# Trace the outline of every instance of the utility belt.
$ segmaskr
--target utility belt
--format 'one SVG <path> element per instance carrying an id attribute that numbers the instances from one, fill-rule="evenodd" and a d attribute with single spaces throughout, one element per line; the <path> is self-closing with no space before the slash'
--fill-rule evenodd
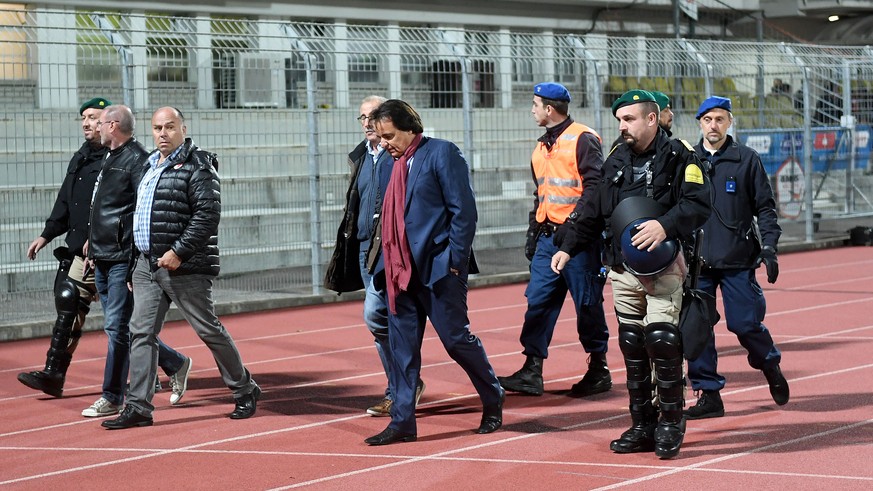
<path id="1" fill-rule="evenodd" d="M 556 224 L 547 220 L 546 222 L 538 224 L 537 236 L 549 237 L 556 233 L 557 229 L 562 225 L 560 224 Z"/>

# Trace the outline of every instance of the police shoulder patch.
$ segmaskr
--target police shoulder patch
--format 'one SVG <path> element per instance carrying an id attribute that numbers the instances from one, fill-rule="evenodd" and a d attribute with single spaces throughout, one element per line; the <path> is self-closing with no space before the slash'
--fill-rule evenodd
<path id="1" fill-rule="evenodd" d="M 704 182 L 703 175 L 699 166 L 694 163 L 687 164 L 685 171 L 685 182 L 697 184 L 702 185 Z"/>
<path id="2" fill-rule="evenodd" d="M 688 150 L 693 153 L 695 152 L 694 148 L 693 147 L 689 142 L 684 139 L 680 139 L 680 140 L 686 148 Z"/>

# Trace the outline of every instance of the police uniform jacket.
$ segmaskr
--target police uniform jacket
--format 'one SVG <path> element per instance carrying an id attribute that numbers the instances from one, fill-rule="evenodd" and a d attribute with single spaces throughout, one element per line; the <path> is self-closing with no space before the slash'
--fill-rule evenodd
<path id="1" fill-rule="evenodd" d="M 66 174 L 49 217 L 46 222 L 44 229 L 40 235 L 49 242 L 63 233 L 67 233 L 66 241 L 70 254 L 83 256 L 83 247 L 88 238 L 88 225 L 91 199 L 95 183 L 101 167 L 102 161 L 106 153 L 107 149 L 101 146 L 95 148 L 91 143 L 86 141 L 72 157 L 68 166 Z"/>
<path id="2" fill-rule="evenodd" d="M 710 213 L 710 192 L 705 171 L 689 143 L 669 139 L 664 131 L 659 128 L 657 135 L 649 149 L 641 156 L 647 156 L 651 159 L 653 199 L 662 205 L 665 212 L 658 220 L 665 230 L 668 238 L 674 238 L 684 242 L 690 241 L 695 230 L 704 224 Z M 574 233 L 568 235 L 560 249 L 572 256 L 580 252 L 604 233 L 607 244 L 605 251 L 605 264 L 618 267 L 623 263 L 619 241 L 612 236 L 621 232 L 611 230 L 609 223 L 613 211 L 622 199 L 634 196 L 646 196 L 646 178 L 633 181 L 633 164 L 635 156 L 624 142 L 614 148 L 604 163 L 602 179 L 574 224 Z"/>
<path id="3" fill-rule="evenodd" d="M 220 269 L 217 236 L 221 210 L 220 191 L 220 181 L 217 172 L 218 163 L 215 155 L 194 145 L 190 138 L 186 138 L 176 162 L 163 171 L 155 188 L 151 215 L 149 263 L 152 271 L 157 271 L 157 260 L 171 248 L 183 261 L 178 269 L 170 271 L 170 275 L 199 274 L 217 276 Z"/>
<path id="4" fill-rule="evenodd" d="M 752 149 L 735 141 L 729 134 L 724 145 L 713 155 L 703 148 L 702 139 L 695 147 L 700 158 L 710 162 L 713 190 L 711 194 L 713 213 L 703 227 L 704 239 L 701 254 L 709 267 L 719 269 L 753 269 L 762 244 L 767 245 L 775 250 L 781 234 L 781 228 L 778 224 L 773 191 L 759 155 Z M 754 222 L 755 216 L 760 230 L 760 241 Z"/>
<path id="5" fill-rule="evenodd" d="M 324 280 L 325 288 L 341 293 L 355 291 L 364 288 L 358 256 L 360 249 L 360 241 L 357 237 L 357 226 L 360 201 L 356 184 L 368 151 L 369 142 L 365 138 L 348 156 L 348 164 L 351 170 L 350 182 L 346 194 L 346 203 L 343 216 L 337 232 L 335 249 L 327 268 Z"/>
<path id="6" fill-rule="evenodd" d="M 90 258 L 106 261 L 128 261 L 131 256 L 133 244 L 133 216 L 136 203 L 136 192 L 142 177 L 147 167 L 148 152 L 135 138 L 131 138 L 116 149 L 109 151 L 103 163 L 99 179 L 95 189 L 91 210 L 89 254 Z"/>

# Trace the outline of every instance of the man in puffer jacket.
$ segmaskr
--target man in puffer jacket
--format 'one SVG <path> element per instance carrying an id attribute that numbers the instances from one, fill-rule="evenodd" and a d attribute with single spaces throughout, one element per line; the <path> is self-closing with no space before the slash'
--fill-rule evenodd
<path id="1" fill-rule="evenodd" d="M 201 339 L 211 350 L 224 383 L 233 391 L 236 406 L 229 418 L 242 419 L 254 416 L 261 391 L 246 368 L 231 336 L 215 315 L 212 291 L 213 280 L 219 272 L 219 255 L 217 236 L 221 210 L 219 181 L 216 156 L 199 148 L 186 136 L 187 130 L 182 113 L 176 108 L 162 107 L 152 115 L 152 129 L 157 151 L 149 155 L 149 167 L 139 184 L 134 222 L 135 265 L 131 273 L 134 298 L 134 309 L 130 325 L 131 340 L 130 369 L 131 388 L 126 406 L 118 418 L 103 422 L 102 426 L 112 430 L 152 425 L 154 381 L 157 368 L 157 337 L 163 324 L 170 302 L 174 303 Z"/>

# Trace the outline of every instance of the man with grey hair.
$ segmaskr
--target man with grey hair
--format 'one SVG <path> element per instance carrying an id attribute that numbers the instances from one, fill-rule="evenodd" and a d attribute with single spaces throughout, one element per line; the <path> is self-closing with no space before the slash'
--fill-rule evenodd
<path id="1" fill-rule="evenodd" d="M 147 167 L 148 151 L 134 138 L 135 120 L 130 108 L 123 105 L 111 105 L 105 108 L 97 124 L 101 129 L 101 143 L 109 149 L 97 179 L 91 202 L 89 238 L 85 246 L 88 263 L 95 270 L 95 282 L 104 312 L 104 330 L 108 337 L 108 346 L 101 397 L 81 414 L 86 417 L 102 417 L 118 413 L 123 402 L 129 367 L 129 353 L 130 341 L 129 326 L 133 305 L 133 297 L 127 286 L 127 273 L 133 246 L 133 214 L 136 201 L 136 190 Z M 172 382 L 171 405 L 179 402 L 186 389 L 192 361 L 159 341 L 159 363 Z"/>
<path id="2" fill-rule="evenodd" d="M 325 277 L 325 287 L 340 293 L 366 289 L 363 314 L 365 323 L 375 339 L 375 345 L 386 375 L 390 380 L 390 349 L 388 343 L 387 297 L 384 286 L 378 287 L 373 283 L 371 273 L 381 258 L 381 223 L 379 219 L 382 207 L 382 199 L 387 188 L 394 160 L 379 144 L 380 138 L 376 135 L 369 115 L 387 99 L 373 94 L 363 99 L 357 119 L 366 138 L 348 155 L 348 162 L 351 172 L 344 213 L 337 234 L 336 246 Z M 386 388 L 383 399 L 366 410 L 369 415 L 380 417 L 389 416 L 393 398 L 390 388 Z M 416 405 L 424 389 L 424 383 L 419 379 L 416 389 Z"/>

